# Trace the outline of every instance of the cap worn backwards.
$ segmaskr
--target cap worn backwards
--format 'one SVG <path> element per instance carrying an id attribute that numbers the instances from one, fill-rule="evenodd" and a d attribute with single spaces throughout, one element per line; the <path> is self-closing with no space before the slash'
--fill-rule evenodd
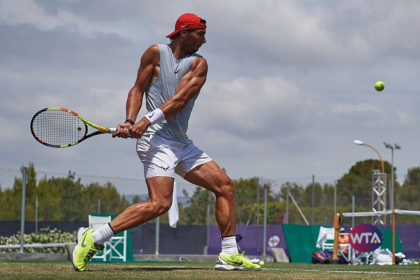
<path id="1" fill-rule="evenodd" d="M 194 14 L 190 13 L 185 13 L 178 18 L 175 24 L 175 30 L 165 37 L 170 38 L 175 35 L 183 29 L 205 29 L 206 27 L 206 20 L 205 20 L 198 16 Z"/>

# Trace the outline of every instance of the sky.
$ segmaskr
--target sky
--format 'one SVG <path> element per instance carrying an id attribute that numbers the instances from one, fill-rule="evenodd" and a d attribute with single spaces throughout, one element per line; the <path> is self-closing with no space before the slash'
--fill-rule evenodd
<path id="1" fill-rule="evenodd" d="M 208 78 L 195 104 L 187 133 L 196 145 L 212 157 L 234 179 L 258 176 L 279 184 L 293 180 L 305 185 L 311 182 L 313 174 L 319 182 L 335 182 L 358 161 L 379 158 L 373 149 L 353 144 L 355 138 L 375 147 L 385 160 L 391 162 L 391 150 L 385 148 L 383 142 L 398 143 L 402 149 L 393 151 L 397 178 L 402 181 L 408 169 L 420 165 L 419 137 L 420 103 L 418 81 L 420 74 L 420 2 L 415 0 L 399 1 L 335 1 L 225 0 L 221 1 L 167 0 L 146 1 L 76 0 L 0 0 L 0 126 L 4 129 L 0 136 L 0 169 L 16 169 L 32 161 L 37 171 L 84 174 L 144 180 L 143 169 L 135 150 L 136 140 L 113 139 L 110 135 L 100 135 L 68 149 L 48 148 L 35 141 L 29 129 L 31 118 L 39 110 L 48 107 L 65 107 L 100 125 L 114 127 L 125 120 L 125 108 L 128 91 L 134 84 L 141 55 L 150 45 L 170 42 L 164 37 L 173 31 L 176 19 L 183 13 L 195 13 L 207 21 L 207 41 L 198 52 L 207 59 L 209 67 Z M 375 92 L 374 83 L 380 80 L 385 83 L 385 91 Z M 142 108 L 138 120 L 147 112 Z M 178 177 L 177 182 L 184 184 L 184 180 Z"/>

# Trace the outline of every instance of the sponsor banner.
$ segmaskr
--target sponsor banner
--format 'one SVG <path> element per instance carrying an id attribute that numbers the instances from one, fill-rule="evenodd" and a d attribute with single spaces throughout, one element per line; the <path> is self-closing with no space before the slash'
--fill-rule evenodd
<path id="1" fill-rule="evenodd" d="M 360 252 L 371 252 L 375 250 L 381 246 L 383 238 L 380 230 L 376 227 L 370 224 L 359 224 L 352 229 L 350 233 L 350 243 L 352 247 L 356 250 Z"/>

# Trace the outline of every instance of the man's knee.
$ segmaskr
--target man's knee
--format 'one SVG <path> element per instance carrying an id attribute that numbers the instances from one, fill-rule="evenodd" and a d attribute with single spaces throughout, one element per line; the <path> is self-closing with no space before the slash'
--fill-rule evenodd
<path id="1" fill-rule="evenodd" d="M 235 194 L 234 191 L 235 188 L 233 182 L 230 178 L 223 181 L 218 189 L 219 189 L 219 194 L 226 197 L 234 197 Z"/>
<path id="2" fill-rule="evenodd" d="M 169 211 L 170 208 L 172 204 L 172 199 L 165 199 L 163 200 L 156 200 L 152 202 L 153 207 L 153 211 L 159 215 L 161 215 Z"/>

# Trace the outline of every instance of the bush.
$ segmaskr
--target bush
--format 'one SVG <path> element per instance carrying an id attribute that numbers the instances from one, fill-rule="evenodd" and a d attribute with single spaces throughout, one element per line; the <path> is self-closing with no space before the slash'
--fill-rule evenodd
<path id="1" fill-rule="evenodd" d="M 75 242 L 76 238 L 76 231 L 72 232 L 62 232 L 55 228 L 51 230 L 49 227 L 40 229 L 38 234 L 33 233 L 29 234 L 24 234 L 24 244 L 36 244 L 59 243 L 70 243 Z M 24 248 L 24 253 L 65 253 L 65 247 L 49 247 L 47 248 Z M 20 232 L 16 233 L 18 234 L 8 237 L 0 237 L 0 245 L 20 245 Z M 0 249 L 0 252 L 19 252 L 21 248 L 14 248 L 12 249 Z"/>

